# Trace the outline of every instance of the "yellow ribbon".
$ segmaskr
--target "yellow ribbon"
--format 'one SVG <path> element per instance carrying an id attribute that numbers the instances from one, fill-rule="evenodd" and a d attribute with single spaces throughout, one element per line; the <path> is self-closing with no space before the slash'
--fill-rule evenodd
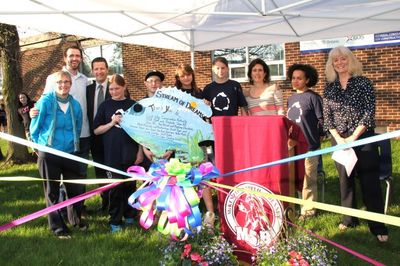
<path id="1" fill-rule="evenodd" d="M 234 187 L 228 185 L 220 184 L 209 181 L 204 181 L 204 183 L 209 184 L 216 187 L 239 191 L 258 196 L 269 198 L 300 205 L 307 205 L 317 209 L 323 210 L 340 214 L 347 215 L 360 218 L 383 223 L 392 225 L 400 227 L 400 217 L 398 217 L 356 209 L 344 207 L 312 201 L 304 200 L 291 197 L 274 194 L 272 194 Z"/>

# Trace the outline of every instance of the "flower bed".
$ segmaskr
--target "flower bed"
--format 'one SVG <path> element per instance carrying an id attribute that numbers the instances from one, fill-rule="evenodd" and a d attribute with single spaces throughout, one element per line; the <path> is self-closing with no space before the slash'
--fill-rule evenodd
<path id="1" fill-rule="evenodd" d="M 257 265 L 267 266 L 276 265 L 294 265 L 298 266 L 319 265 L 319 266 L 326 265 L 337 265 L 337 252 L 333 249 L 329 248 L 320 240 L 303 232 L 298 231 L 278 241 L 274 245 L 267 247 L 260 247 L 254 259 L 254 263 Z"/>
<path id="2" fill-rule="evenodd" d="M 161 261 L 161 265 L 199 265 L 203 266 L 210 265 L 238 265 L 237 257 L 233 254 L 234 246 L 228 243 L 216 229 L 206 228 L 189 237 L 184 241 L 170 241 L 167 246 L 163 250 L 163 257 Z"/>

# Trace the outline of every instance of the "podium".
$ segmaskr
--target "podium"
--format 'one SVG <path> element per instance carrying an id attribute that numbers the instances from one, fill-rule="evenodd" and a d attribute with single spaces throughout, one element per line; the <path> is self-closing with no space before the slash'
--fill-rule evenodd
<path id="1" fill-rule="evenodd" d="M 237 188 L 233 190 L 218 191 L 218 208 L 221 221 L 221 228 L 226 238 L 230 243 L 234 243 L 242 252 L 237 254 L 240 259 L 249 262 L 251 255 L 260 243 L 270 243 L 278 237 L 283 225 L 284 209 L 289 204 L 264 197 L 245 192 L 254 191 L 262 193 L 271 193 L 294 197 L 296 190 L 302 190 L 304 171 L 304 160 L 300 160 L 290 164 L 289 163 L 244 172 L 216 179 L 218 183 L 227 185 Z M 299 154 L 307 152 L 308 146 L 305 138 L 300 128 L 293 122 L 283 116 L 273 115 L 260 116 L 212 117 L 215 141 L 215 166 L 224 174 L 282 159 L 289 157 L 289 152 L 287 144 L 289 137 L 298 141 L 294 150 L 294 154 Z"/>

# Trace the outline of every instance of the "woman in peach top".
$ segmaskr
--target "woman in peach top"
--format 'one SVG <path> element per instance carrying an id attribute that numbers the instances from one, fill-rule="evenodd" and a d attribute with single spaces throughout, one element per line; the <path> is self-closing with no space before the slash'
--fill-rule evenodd
<path id="1" fill-rule="evenodd" d="M 244 93 L 247 102 L 250 115 L 284 115 L 283 104 L 283 97 L 282 92 L 277 84 L 270 84 L 270 72 L 269 68 L 265 62 L 261 59 L 257 58 L 250 63 L 247 75 L 249 79 L 250 86 Z"/>

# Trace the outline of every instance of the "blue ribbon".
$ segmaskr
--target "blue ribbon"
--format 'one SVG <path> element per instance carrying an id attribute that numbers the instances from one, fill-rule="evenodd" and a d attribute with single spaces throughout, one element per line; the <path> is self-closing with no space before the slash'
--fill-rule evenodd
<path id="1" fill-rule="evenodd" d="M 395 131 L 377 135 L 352 142 L 334 146 L 323 149 L 310 152 L 279 160 L 242 169 L 234 171 L 220 175 L 220 177 L 225 177 L 245 172 L 273 166 L 277 165 L 307 158 L 321 155 L 329 153 L 336 151 L 354 147 L 363 145 L 388 139 L 395 138 L 400 136 L 400 130 Z M 208 177 L 203 177 L 206 178 Z"/>

